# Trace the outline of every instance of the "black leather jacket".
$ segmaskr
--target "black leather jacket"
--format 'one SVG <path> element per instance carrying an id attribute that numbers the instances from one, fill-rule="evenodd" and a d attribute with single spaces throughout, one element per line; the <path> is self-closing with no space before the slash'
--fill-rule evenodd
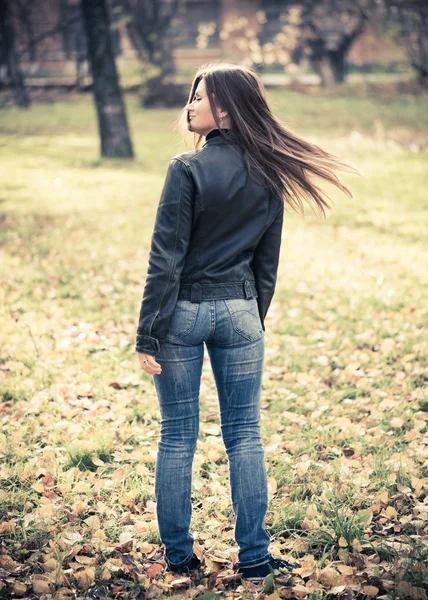
<path id="1" fill-rule="evenodd" d="M 138 324 L 136 351 L 154 356 L 160 352 L 160 343 L 167 334 L 177 299 L 186 298 L 194 302 L 211 299 L 257 297 L 262 327 L 275 289 L 280 250 L 284 210 L 283 200 L 270 194 L 266 187 L 249 177 L 238 145 L 223 137 L 218 129 L 213 129 L 206 137 L 204 145 L 199 149 L 179 154 L 171 159 L 159 203 L 152 237 L 148 268 Z"/>

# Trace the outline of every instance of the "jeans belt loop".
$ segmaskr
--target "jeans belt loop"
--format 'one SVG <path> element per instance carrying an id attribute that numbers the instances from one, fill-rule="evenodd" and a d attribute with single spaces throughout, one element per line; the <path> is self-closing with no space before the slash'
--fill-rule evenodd
<path id="1" fill-rule="evenodd" d="M 244 285 L 245 295 L 246 299 L 250 299 L 254 297 L 251 287 L 251 285 L 249 281 L 247 280 L 245 280 Z"/>
<path id="2" fill-rule="evenodd" d="M 190 300 L 193 303 L 200 303 L 202 300 L 202 288 L 201 284 L 197 283 L 195 283 L 191 285 Z"/>

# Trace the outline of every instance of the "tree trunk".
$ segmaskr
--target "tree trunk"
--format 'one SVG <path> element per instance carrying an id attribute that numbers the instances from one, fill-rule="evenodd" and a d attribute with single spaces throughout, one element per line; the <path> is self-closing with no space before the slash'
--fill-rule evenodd
<path id="1" fill-rule="evenodd" d="M 428 89 L 428 68 L 423 66 L 424 65 L 416 65 L 418 66 L 413 65 L 417 73 L 417 80 L 420 86 L 424 88 L 424 89 Z"/>
<path id="2" fill-rule="evenodd" d="M 0 0 L 0 38 L 2 42 L 5 61 L 6 61 L 7 75 L 14 94 L 15 102 L 18 107 L 28 109 L 31 105 L 31 99 L 25 85 L 23 76 L 19 66 L 15 45 L 15 35 L 10 5 L 10 0 Z"/>
<path id="3" fill-rule="evenodd" d="M 345 82 L 345 71 L 346 73 L 345 64 L 345 51 L 340 49 L 336 51 L 332 51 L 328 52 L 328 58 L 332 71 L 334 75 L 334 79 L 336 84 Z"/>
<path id="4" fill-rule="evenodd" d="M 338 82 L 336 79 L 336 72 L 333 66 L 328 53 L 326 52 L 309 58 L 310 63 L 316 74 L 320 77 L 321 85 L 323 87 L 331 87 L 337 84 Z"/>
<path id="5" fill-rule="evenodd" d="M 182 86 L 175 83 L 176 67 L 173 52 L 176 42 L 170 23 L 177 13 L 181 0 L 175 0 L 169 3 L 165 3 L 162 11 L 160 0 L 111 0 L 112 4 L 117 8 L 121 19 L 125 22 L 128 36 L 138 56 L 141 66 L 142 84 L 140 90 L 140 104 L 145 107 L 176 107 L 186 103 L 189 91 Z"/>
<path id="6" fill-rule="evenodd" d="M 91 66 L 94 93 L 101 143 L 101 153 L 102 157 L 125 158 L 133 158 L 134 154 L 130 137 L 125 107 L 121 90 L 111 42 L 109 19 L 105 0 L 81 0 L 81 4 L 87 40 L 89 61 Z"/>
<path id="7" fill-rule="evenodd" d="M 183 87 L 175 84 L 174 79 L 176 71 L 173 55 L 172 37 L 166 34 L 159 41 L 155 51 L 151 56 L 150 64 L 152 68 L 155 67 L 158 73 L 146 79 L 140 94 L 140 102 L 143 107 L 174 107 L 179 106 L 186 102 L 187 94 L 187 90 L 183 91 Z"/>

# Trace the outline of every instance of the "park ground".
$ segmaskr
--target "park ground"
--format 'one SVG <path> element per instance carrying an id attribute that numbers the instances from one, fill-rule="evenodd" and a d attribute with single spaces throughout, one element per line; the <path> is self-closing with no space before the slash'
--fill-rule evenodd
<path id="1" fill-rule="evenodd" d="M 269 507 L 265 525 L 272 538 L 270 551 L 300 565 L 292 574 L 274 572 L 259 586 L 239 581 L 232 568 L 237 559 L 228 478 L 228 463 L 220 433 L 217 394 L 207 355 L 204 364 L 200 400 L 200 434 L 194 463 L 192 528 L 196 554 L 204 557 L 205 571 L 189 577 L 165 574 L 155 512 L 154 472 L 161 417 L 151 377 L 139 370 L 134 349 L 136 327 L 157 204 L 170 157 L 187 150 L 172 126 L 178 110 L 142 110 L 131 93 L 126 99 L 136 158 L 133 162 L 100 159 L 94 104 L 90 95 L 61 95 L 36 102 L 29 112 L 6 106 L 0 113 L 0 417 L 0 597 L 89 598 L 311 598 L 427 598 L 428 464 L 427 328 L 428 96 L 403 90 L 345 86 L 339 93 L 291 89 L 268 91 L 273 111 L 291 130 L 329 150 L 357 168 L 363 176 L 338 175 L 354 194 L 352 200 L 332 186 L 324 186 L 334 205 L 325 220 L 306 208 L 306 216 L 286 212 L 276 293 L 266 321 L 266 357 L 263 387 L 261 424 L 269 486 Z"/>

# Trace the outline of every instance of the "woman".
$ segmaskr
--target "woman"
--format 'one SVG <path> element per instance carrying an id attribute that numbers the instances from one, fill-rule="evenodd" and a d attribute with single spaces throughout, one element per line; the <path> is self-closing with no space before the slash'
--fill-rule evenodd
<path id="1" fill-rule="evenodd" d="M 283 559 L 273 557 L 268 550 L 270 539 L 263 526 L 268 505 L 267 478 L 260 434 L 260 400 L 264 359 L 264 321 L 275 290 L 285 203 L 293 209 L 302 208 L 302 200 L 311 201 L 325 214 L 324 207 L 330 208 L 309 176 L 316 175 L 335 185 L 352 198 L 351 192 L 339 182 L 332 169 L 358 172 L 317 146 L 303 140 L 285 128 L 269 109 L 263 84 L 257 74 L 248 68 L 228 63 L 202 65 L 196 73 L 187 104 L 178 123 L 194 134 L 194 149 L 171 158 L 157 212 L 137 333 L 136 349 L 142 370 L 153 376 L 162 418 L 155 477 L 157 516 L 168 571 L 188 572 L 201 564 L 193 551 L 193 538 L 190 532 L 192 463 L 199 431 L 199 393 L 205 342 L 213 371 L 219 398 L 221 430 L 228 458 L 232 502 L 235 515 L 235 538 L 239 548 L 237 570 L 244 578 L 258 583 L 275 568 L 291 570 L 294 566 Z"/>

